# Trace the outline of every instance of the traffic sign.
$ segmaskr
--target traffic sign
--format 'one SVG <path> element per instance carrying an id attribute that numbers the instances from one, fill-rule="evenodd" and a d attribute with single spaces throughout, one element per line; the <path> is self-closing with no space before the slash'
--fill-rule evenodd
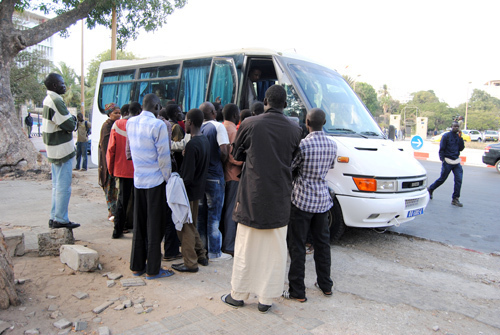
<path id="1" fill-rule="evenodd" d="M 421 136 L 416 135 L 411 138 L 411 145 L 414 150 L 418 150 L 422 148 L 423 144 L 423 140 Z"/>

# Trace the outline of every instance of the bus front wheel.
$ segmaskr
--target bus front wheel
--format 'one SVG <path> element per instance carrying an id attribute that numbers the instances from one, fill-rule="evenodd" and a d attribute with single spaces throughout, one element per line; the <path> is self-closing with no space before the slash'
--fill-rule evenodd
<path id="1" fill-rule="evenodd" d="M 345 231 L 346 227 L 343 217 L 342 210 L 338 202 L 336 196 L 334 199 L 334 206 L 329 210 L 328 214 L 330 234 L 330 239 L 333 241 L 337 241 L 341 238 Z"/>

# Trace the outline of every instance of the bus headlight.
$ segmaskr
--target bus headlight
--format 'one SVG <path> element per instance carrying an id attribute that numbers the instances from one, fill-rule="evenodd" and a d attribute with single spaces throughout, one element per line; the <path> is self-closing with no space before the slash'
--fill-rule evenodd
<path id="1" fill-rule="evenodd" d="M 396 192 L 397 184 L 395 180 L 379 180 L 372 178 L 365 178 L 353 177 L 353 181 L 354 181 L 359 191 L 368 192 Z"/>

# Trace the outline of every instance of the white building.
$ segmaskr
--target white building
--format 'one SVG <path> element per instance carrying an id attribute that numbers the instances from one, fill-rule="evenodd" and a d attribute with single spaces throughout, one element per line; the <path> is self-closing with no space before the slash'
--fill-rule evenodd
<path id="1" fill-rule="evenodd" d="M 48 18 L 38 14 L 31 12 L 26 11 L 20 12 L 15 11 L 13 15 L 13 21 L 16 28 L 20 30 L 24 30 L 32 28 L 48 20 Z M 42 52 L 49 61 L 49 64 L 53 64 L 54 59 L 53 42 L 53 37 L 49 37 L 49 38 L 36 45 L 27 48 L 26 50 L 31 52 L 35 50 Z M 51 69 L 50 66 L 52 65 L 48 65 L 44 72 L 49 73 Z"/>
<path id="2" fill-rule="evenodd" d="M 500 80 L 491 80 L 485 83 L 486 88 L 485 91 L 492 96 L 497 98 L 500 99 Z"/>

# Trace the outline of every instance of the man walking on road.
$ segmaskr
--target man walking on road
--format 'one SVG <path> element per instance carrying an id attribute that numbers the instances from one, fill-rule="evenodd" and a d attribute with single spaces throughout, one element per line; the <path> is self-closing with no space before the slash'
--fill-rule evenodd
<path id="1" fill-rule="evenodd" d="M 76 147 L 77 149 L 76 166 L 74 170 L 80 170 L 80 162 L 82 159 L 82 171 L 87 171 L 87 154 L 88 136 L 91 130 L 91 123 L 85 120 L 82 113 L 77 113 L 77 140 Z"/>
<path id="2" fill-rule="evenodd" d="M 461 131 L 459 129 L 459 122 L 453 122 L 451 131 L 443 135 L 440 144 L 439 156 L 442 163 L 441 175 L 428 189 L 430 199 L 432 199 L 434 190 L 436 189 L 444 183 L 448 177 L 451 171 L 453 171 L 454 177 L 454 190 L 451 204 L 458 207 L 463 207 L 463 204 L 459 200 L 463 176 L 463 170 L 461 164 L 460 153 L 464 148 L 464 142 Z"/>

